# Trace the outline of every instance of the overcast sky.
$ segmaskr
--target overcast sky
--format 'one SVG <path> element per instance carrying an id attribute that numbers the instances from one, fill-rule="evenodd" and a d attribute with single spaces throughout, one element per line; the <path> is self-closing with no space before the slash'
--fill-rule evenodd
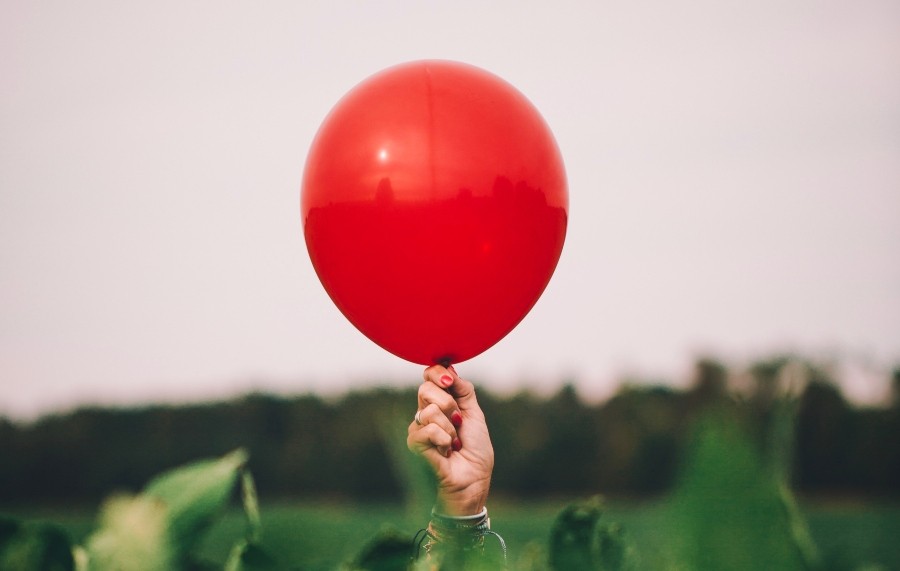
<path id="1" fill-rule="evenodd" d="M 387 354 L 355 330 L 332 305 L 312 270 L 302 236 L 298 196 L 304 160 L 318 125 L 338 98 L 366 76 L 396 63 L 423 58 L 453 59 L 484 67 L 518 87 L 540 109 L 560 144 L 570 183 L 569 231 L 560 264 L 545 294 L 517 329 L 492 349 L 457 369 L 497 391 L 556 385 L 575 378 L 586 394 L 606 395 L 624 375 L 684 380 L 696 355 L 711 354 L 737 364 L 785 350 L 842 359 L 859 373 L 850 390 L 863 399 L 884 394 L 887 370 L 900 362 L 900 5 L 892 0 L 704 2 L 179 2 L 5 2 L 0 4 L 0 408 L 0 413 L 23 418 L 84 403 L 127 403 L 225 397 L 253 390 L 334 392 L 372 382 L 418 383 L 421 368 Z"/>

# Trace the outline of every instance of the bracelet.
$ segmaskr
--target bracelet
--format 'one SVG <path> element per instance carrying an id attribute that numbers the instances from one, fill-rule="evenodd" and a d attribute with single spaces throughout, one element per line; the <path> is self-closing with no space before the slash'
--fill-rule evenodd
<path id="1" fill-rule="evenodd" d="M 490 520 L 488 516 L 487 508 L 485 507 L 479 513 L 469 516 L 452 516 L 438 513 L 433 508 L 431 513 L 432 519 L 432 523 L 444 529 L 451 530 L 469 530 L 475 528 L 483 527 L 490 530 Z"/>
<path id="2" fill-rule="evenodd" d="M 476 550 L 480 552 L 484 551 L 484 538 L 489 535 L 496 538 L 501 548 L 504 566 L 507 560 L 507 550 L 505 542 L 501 536 L 490 529 L 490 519 L 486 507 L 477 514 L 469 516 L 453 516 L 439 513 L 432 509 L 432 518 L 427 528 L 420 530 L 414 539 L 414 551 L 413 560 L 418 559 L 419 553 L 423 550 L 427 553 L 431 552 L 438 543 L 443 543 L 452 549 L 464 551 Z"/>

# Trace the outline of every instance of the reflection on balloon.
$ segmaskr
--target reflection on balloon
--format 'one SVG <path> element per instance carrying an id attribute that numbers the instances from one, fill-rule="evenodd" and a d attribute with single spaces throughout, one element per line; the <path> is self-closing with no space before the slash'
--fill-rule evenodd
<path id="1" fill-rule="evenodd" d="M 301 206 L 306 242 L 313 265 L 326 291 L 344 315 L 371 340 L 400 357 L 423 365 L 465 361 L 495 344 L 519 323 L 542 294 L 559 260 L 567 227 L 568 198 L 564 167 L 553 135 L 533 105 L 508 83 L 476 67 L 445 61 L 418 61 L 390 68 L 364 81 L 343 97 L 323 122 L 308 155 L 301 194 Z"/>

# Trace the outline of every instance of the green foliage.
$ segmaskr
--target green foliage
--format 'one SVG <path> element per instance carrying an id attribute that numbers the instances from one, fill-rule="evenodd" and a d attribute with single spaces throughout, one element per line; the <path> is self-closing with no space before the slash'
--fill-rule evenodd
<path id="1" fill-rule="evenodd" d="M 158 499 L 147 497 L 129 497 L 122 496 L 109 499 L 102 509 L 100 529 L 92 535 L 86 547 L 87 559 L 87 571 L 100 571 L 110 569 L 125 571 L 135 570 L 160 571 L 176 567 L 178 558 L 175 548 L 169 540 L 166 525 L 168 517 L 166 505 Z"/>
<path id="2" fill-rule="evenodd" d="M 644 378 L 624 383 L 616 395 L 602 403 L 587 403 L 571 385 L 546 398 L 525 392 L 502 399 L 479 387 L 479 399 L 488 418 L 496 451 L 493 491 L 518 498 L 588 497 L 597 494 L 655 497 L 671 492 L 684 457 L 691 426 L 708 406 L 737 401 L 745 404 L 739 412 L 752 438 L 788 445 L 780 451 L 767 448 L 779 460 L 791 486 L 802 493 L 856 495 L 871 497 L 896 496 L 900 479 L 900 398 L 879 407 L 861 408 L 846 401 L 826 369 L 801 361 L 777 358 L 734 373 L 712 360 L 699 360 L 689 390 L 650 385 Z M 365 502 L 400 502 L 411 483 L 425 480 L 397 469 L 388 459 L 405 451 L 405 428 L 411 418 L 416 397 L 413 388 L 401 390 L 374 389 L 330 399 L 309 395 L 288 398 L 255 394 L 231 401 L 204 405 L 156 406 L 125 410 L 87 409 L 26 424 L 11 424 L 0 419 L 0 458 L 14 458 L 15 462 L 0 462 L 0 505 L 39 503 L 96 503 L 112 490 L 138 491 L 161 467 L 181 465 L 198 458 L 217 457 L 238 447 L 253 451 L 249 465 L 262 493 L 270 498 L 332 498 Z M 790 429 L 796 428 L 796 438 L 772 438 L 771 420 L 789 393 Z M 401 428 L 385 439 L 385 422 Z M 427 503 L 428 486 L 424 486 L 417 503 Z"/>
<path id="3" fill-rule="evenodd" d="M 225 571 L 267 571 L 280 568 L 274 558 L 272 557 L 258 545 L 249 541 L 245 540 L 235 545 L 224 567 Z"/>
<path id="4" fill-rule="evenodd" d="M 345 534 L 344 540 L 329 547 L 343 550 L 343 571 L 432 571 L 434 560 L 411 563 L 413 530 L 408 521 L 365 542 L 355 529 L 366 523 L 388 519 L 383 511 L 289 511 L 279 516 L 277 505 L 268 530 L 283 535 L 282 541 L 262 545 L 259 513 L 252 479 L 245 468 L 243 454 L 233 454 L 217 460 L 199 462 L 156 478 L 141 495 L 111 498 L 104 508 L 101 526 L 90 538 L 85 549 L 73 547 L 59 527 L 0 518 L 0 569 L 31 570 L 224 569 L 228 571 L 256 571 L 283 568 L 268 553 L 276 553 L 295 569 L 335 570 L 336 558 L 324 555 L 324 537 Z M 832 552 L 820 563 L 810 536 L 788 489 L 781 485 L 756 442 L 731 414 L 714 414 L 697 426 L 677 490 L 658 518 L 643 522 L 644 534 L 635 534 L 618 520 L 624 512 L 612 512 L 598 498 L 573 504 L 559 511 L 542 543 L 523 544 L 511 552 L 511 571 L 613 570 L 682 571 L 763 569 L 833 571 L 886 571 L 897 558 L 863 560 L 856 552 Z M 237 487 L 241 489 L 244 522 L 233 520 L 247 528 L 242 538 L 219 543 L 223 562 L 215 565 L 198 560 L 196 546 Z M 868 525 L 847 541 L 858 541 L 875 532 L 889 535 L 899 519 L 886 515 L 866 519 Z M 468 571 L 500 568 L 496 560 L 479 558 L 463 567 Z M 301 539 L 312 553 L 299 553 L 280 549 Z M 666 540 L 659 546 L 648 542 L 647 528 L 655 528 Z M 516 526 L 515 517 L 496 519 L 501 533 Z M 336 522 L 337 527 L 322 526 L 325 514 Z M 164 506 L 168 497 L 177 508 L 173 514 Z M 174 539 L 187 528 L 195 537 Z M 526 517 L 532 508 L 523 508 L 518 518 Z M 318 527 L 318 536 L 302 538 Z M 169 525 L 180 519 L 176 532 Z M 832 531 L 846 534 L 847 526 Z M 551 522 L 541 515 L 542 527 Z"/>
<path id="5" fill-rule="evenodd" d="M 260 520 L 252 478 L 245 468 L 248 455 L 240 449 L 218 459 L 203 460 L 167 472 L 152 480 L 139 495 L 113 495 L 102 507 L 99 527 L 88 539 L 84 547 L 75 547 L 55 528 L 43 527 L 30 531 L 18 522 L 0 519 L 0 569 L 49 569 L 74 570 L 76 560 L 78 571 L 167 571 L 183 569 L 202 569 L 208 567 L 194 557 L 194 551 L 204 534 L 229 501 L 240 480 L 243 502 L 248 521 L 246 536 L 233 546 L 224 567 L 228 571 L 274 569 L 276 563 L 258 547 Z"/>
<path id="6" fill-rule="evenodd" d="M 622 571 L 633 568 L 633 554 L 624 537 L 621 527 L 615 523 L 601 523 L 602 503 L 598 497 L 587 502 L 571 505 L 562 510 L 556 519 L 550 532 L 549 553 L 550 567 L 556 571 Z"/>
<path id="7" fill-rule="evenodd" d="M 855 411 L 819 371 L 802 363 L 774 360 L 752 369 L 757 388 L 747 396 L 728 393 L 726 369 L 712 360 L 698 363 L 695 389 L 682 393 L 660 388 L 627 387 L 602 407 L 588 406 L 570 386 L 545 402 L 524 394 L 503 402 L 482 391 L 480 399 L 491 421 L 498 461 L 494 487 L 529 495 L 555 489 L 571 495 L 587 490 L 670 492 L 653 542 L 618 523 L 598 498 L 561 509 L 543 541 L 514 545 L 510 568 L 517 571 L 730 570 L 855 571 L 893 568 L 896 555 L 873 563 L 871 553 L 857 549 L 860 540 L 896 527 L 896 519 L 885 516 L 850 538 L 851 550 L 819 550 L 789 488 L 797 480 L 816 490 L 841 482 L 865 481 L 879 446 L 887 446 L 876 481 L 892 489 L 900 455 L 891 445 L 900 433 L 900 408 Z M 427 569 L 497 569 L 500 565 L 490 549 L 472 559 L 436 549 L 431 559 L 411 562 L 413 532 L 424 523 L 434 495 L 434 477 L 421 459 L 406 450 L 407 406 L 410 395 L 382 391 L 352 396 L 333 406 L 311 397 L 294 402 L 255 396 L 231 413 L 261 423 L 263 433 L 250 439 L 264 451 L 261 464 L 275 487 L 293 478 L 317 491 L 349 488 L 352 496 L 394 489 L 407 491 L 406 517 L 396 517 L 395 528 L 365 542 L 375 532 L 330 512 L 327 525 L 282 514 L 284 541 L 309 551 L 323 550 L 322 535 L 330 532 L 329 549 L 342 550 L 344 571 L 421 571 Z M 304 569 L 334 569 L 335 559 L 318 553 L 297 555 L 264 549 L 259 503 L 246 452 L 239 450 L 217 458 L 190 463 L 155 477 L 138 493 L 113 495 L 103 504 L 98 528 L 80 545 L 74 545 L 59 526 L 0 518 L 0 569 L 81 571 L 196 570 L 256 571 L 281 568 L 270 552 Z M 215 545 L 222 552 L 212 555 L 204 542 L 214 524 L 230 516 L 223 511 L 239 493 L 244 521 L 232 520 L 242 532 Z M 94 422 L 105 432 L 134 425 L 122 415 L 75 415 L 82 430 Z M 89 459 L 99 472 L 122 473 L 129 460 L 111 461 L 90 449 Z M 0 423 L 0 450 L 23 451 L 16 427 Z M 829 473 L 829 445 L 844 465 Z M 12 463 L 0 467 L 0 487 L 9 484 Z M 47 425 L 37 425 L 38 442 L 47 442 Z M 37 483 L 50 481 L 52 464 L 47 464 Z M 867 447 L 861 452 L 856 440 L 863 435 Z M 220 434 L 212 438 L 221 444 L 230 440 Z M 218 418 L 208 407 L 206 421 Z M 545 530 L 550 514 L 539 523 Z M 285 450 L 274 443 L 290 442 Z"/>
<path id="8" fill-rule="evenodd" d="M 689 569 L 706 570 L 760 571 L 772 569 L 806 571 L 815 567 L 814 550 L 796 511 L 790 493 L 768 467 L 757 448 L 727 410 L 709 415 L 701 422 L 689 451 L 686 465 L 673 498 L 669 521 L 678 559 Z"/>
<path id="9" fill-rule="evenodd" d="M 74 571 L 75 565 L 70 540 L 63 530 L 56 526 L 48 524 L 24 524 L 8 518 L 0 518 L 0 569 L 23 571 Z"/>
<path id="10" fill-rule="evenodd" d="M 166 472 L 153 479 L 138 495 L 113 495 L 103 504 L 98 528 L 89 536 L 84 546 L 73 546 L 60 527 L 48 524 L 24 523 L 8 518 L 0 518 L 0 569 L 22 571 L 148 571 L 195 570 L 223 568 L 198 559 L 196 552 L 198 545 L 239 488 L 246 521 L 246 533 L 231 546 L 223 567 L 227 571 L 260 571 L 282 568 L 260 545 L 261 522 L 255 485 L 246 465 L 248 455 L 241 449 L 219 458 L 203 460 Z M 379 549 L 372 549 L 368 556 L 358 560 L 367 565 L 359 569 L 384 569 L 376 564 L 385 549 L 382 541 Z M 407 564 L 411 550 L 405 549 L 404 556 Z M 405 539 L 408 548 L 412 540 Z"/>
<path id="11" fill-rule="evenodd" d="M 343 571 L 403 571 L 410 567 L 414 548 L 413 538 L 407 534 L 403 534 L 395 530 L 391 530 L 382 533 L 363 547 L 353 561 L 343 567 Z"/>
<path id="12" fill-rule="evenodd" d="M 435 502 L 437 481 L 433 471 L 421 455 L 411 454 L 406 445 L 409 420 L 406 408 L 395 407 L 381 417 L 378 424 L 391 464 L 405 494 L 407 517 L 411 522 L 426 521 Z"/>

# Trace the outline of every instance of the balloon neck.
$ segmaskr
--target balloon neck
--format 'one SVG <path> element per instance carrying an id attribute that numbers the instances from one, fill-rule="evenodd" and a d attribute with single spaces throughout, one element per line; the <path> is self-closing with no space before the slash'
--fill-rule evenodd
<path id="1" fill-rule="evenodd" d="M 437 360 L 437 364 L 445 368 L 449 368 L 451 366 L 452 362 L 450 358 L 449 357 L 445 357 Z"/>

